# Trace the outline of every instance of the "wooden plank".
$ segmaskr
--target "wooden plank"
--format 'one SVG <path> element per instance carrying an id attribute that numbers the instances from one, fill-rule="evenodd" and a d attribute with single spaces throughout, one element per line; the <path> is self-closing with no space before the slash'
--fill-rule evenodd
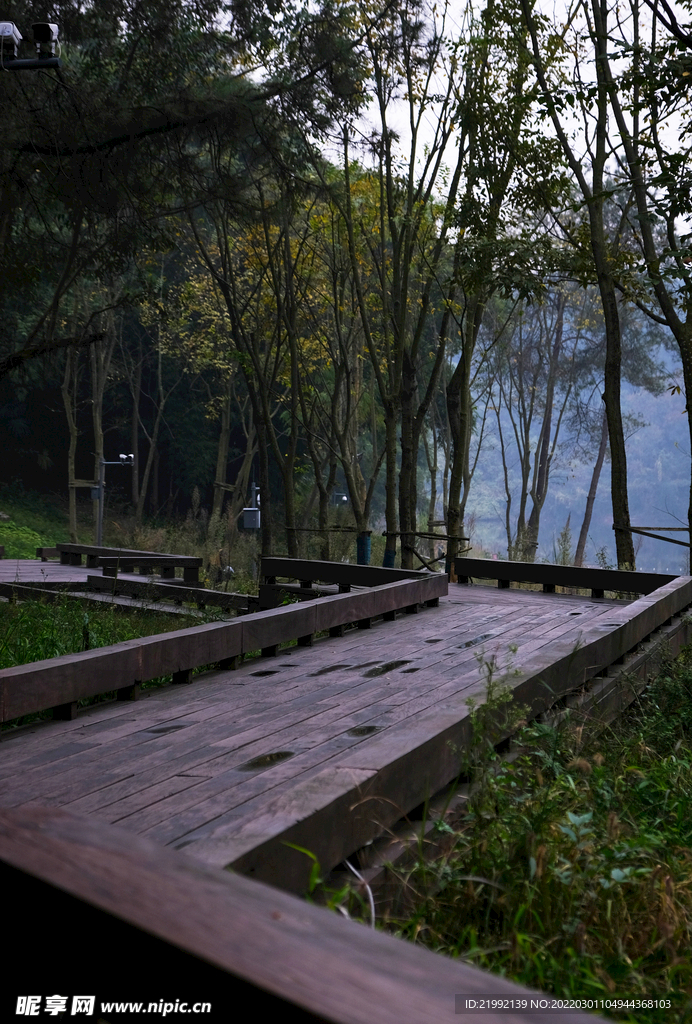
<path id="1" fill-rule="evenodd" d="M 456 996 L 490 995 L 523 998 L 537 995 L 510 982 L 371 929 L 360 927 L 329 911 L 244 878 L 206 869 L 188 858 L 118 829 L 59 811 L 37 809 L 0 813 L 0 858 L 4 887 L 16 893 L 27 912 L 15 922 L 12 944 L 5 960 L 8 980 L 3 991 L 8 1017 L 16 1012 L 16 998 L 35 989 L 35 963 L 40 963 L 43 992 L 83 991 L 84 976 L 97 999 L 159 998 L 170 990 L 170 978 L 177 979 L 175 997 L 211 1001 L 213 1020 L 228 1019 L 228 1004 L 250 1006 L 262 1018 L 330 1021 L 337 1024 L 454 1024 Z M 75 940 L 56 944 L 50 930 L 35 928 L 38 910 L 50 920 L 70 920 Z M 545 1013 L 484 1015 L 490 1024 L 543 1024 Z M 118 974 L 112 970 L 125 950 L 133 962 L 148 964 L 146 972 Z M 557 1024 L 581 1024 L 598 1018 L 579 1013 L 550 1015 Z"/>
<path id="2" fill-rule="evenodd" d="M 244 825 L 240 831 L 239 817 L 247 821 L 261 813 L 263 801 L 279 780 L 289 814 L 292 789 L 326 768 L 317 762 L 326 756 L 334 758 L 333 770 L 346 768 L 375 772 L 383 786 L 373 795 L 388 798 L 407 811 L 426 796 L 407 790 L 409 776 L 418 784 L 425 778 L 426 766 L 445 757 L 444 714 L 452 708 L 457 726 L 467 712 L 465 699 L 471 692 L 483 697 L 483 681 L 473 657 L 479 647 L 465 648 L 466 639 L 490 632 L 495 634 L 487 645 L 506 646 L 514 631 L 520 634 L 518 664 L 527 668 L 537 690 L 550 661 L 573 656 L 579 631 L 585 642 L 597 644 L 589 653 L 589 665 L 597 664 L 594 652 L 617 649 L 609 635 L 628 629 L 630 621 L 635 622 L 634 635 L 661 624 L 661 618 L 691 601 L 690 580 L 676 580 L 663 592 L 630 604 L 596 604 L 585 598 L 555 596 L 517 591 L 499 593 L 491 588 L 476 588 L 463 592 L 466 600 L 447 600 L 441 609 L 421 617 L 422 633 L 413 632 L 405 619 L 376 632 L 373 638 L 351 635 L 342 641 L 321 641 L 313 651 L 340 652 L 320 656 L 313 679 L 307 666 L 308 651 L 284 656 L 279 662 L 288 661 L 288 672 L 277 673 L 267 683 L 255 722 L 260 731 L 251 738 L 238 732 L 237 723 L 245 722 L 248 693 L 234 706 L 229 698 L 222 715 L 214 719 L 214 707 L 204 722 L 190 727 L 200 735 L 189 738 L 198 763 L 213 774 L 213 781 L 180 789 L 174 796 L 150 804 L 146 791 L 146 773 L 154 767 L 157 773 L 155 784 L 165 787 L 166 779 L 185 772 L 186 729 L 174 734 L 166 751 L 145 756 L 140 780 L 133 783 L 142 796 L 133 796 L 132 804 L 142 804 L 142 811 L 128 816 L 131 827 L 147 827 L 180 838 L 182 829 L 196 829 L 199 836 L 194 845 L 215 838 L 215 856 L 221 856 L 227 839 L 250 834 Z M 391 758 L 368 764 L 373 746 L 381 743 L 381 733 L 358 745 L 339 739 L 334 729 L 340 713 L 346 722 L 353 715 L 369 709 L 369 720 L 385 724 L 387 735 L 402 729 L 402 736 L 418 731 L 423 711 L 428 723 L 442 723 L 443 728 L 426 736 L 427 749 L 413 754 L 398 743 L 405 757 L 395 769 L 391 764 L 401 760 L 392 747 Z M 294 758 L 286 763 L 286 772 L 272 768 L 263 779 L 239 785 L 237 745 L 250 739 L 246 752 L 268 753 L 262 746 L 262 727 L 270 744 L 300 742 Z M 320 833 L 341 832 L 344 814 L 340 803 L 329 810 L 329 804 L 315 806 L 319 828 L 305 816 L 305 825 L 289 818 L 276 819 L 278 833 L 273 838 L 265 833 L 263 842 L 274 843 L 277 855 L 289 829 L 298 829 L 294 834 L 320 843 Z M 298 720 L 284 732 L 271 724 L 273 715 L 332 694 L 337 704 L 299 726 Z M 391 658 L 426 658 L 422 671 L 407 677 L 405 669 L 388 672 L 380 681 L 364 679 L 363 662 L 380 664 Z M 127 744 L 107 763 L 125 766 L 143 756 L 133 748 L 145 738 L 139 736 L 128 749 Z M 240 670 L 244 686 L 254 686 L 250 699 L 258 700 L 263 685 L 249 678 L 262 664 L 255 663 Z M 326 688 L 318 678 L 320 664 L 328 668 L 330 656 L 337 663 L 350 662 L 344 669 L 323 677 L 333 685 Z M 80 784 L 78 770 L 68 788 L 66 774 L 63 792 L 76 795 L 92 785 Z M 214 816 L 225 815 L 227 821 L 215 837 L 204 830 L 213 829 Z M 505 612 L 508 616 L 507 626 L 488 629 L 487 623 Z M 201 749 L 206 735 L 207 746 L 222 743 L 217 756 Z M 165 757 L 182 759 L 168 769 L 165 764 Z M 329 855 L 330 847 L 315 846 L 315 853 Z M 61 779 L 57 774 L 52 791 L 61 792 Z M 426 645 L 426 640 L 442 638 L 449 637 L 443 643 Z M 165 693 L 152 699 L 163 704 L 170 699 Z M 442 655 L 449 646 L 457 648 L 447 660 Z M 50 760 L 44 760 L 46 779 L 50 774 Z M 29 776 L 25 776 L 27 795 L 31 792 Z M 240 853 L 246 859 L 253 855 L 250 849 Z M 527 678 L 524 674 L 515 680 L 520 686 Z M 222 682 L 217 683 L 215 692 L 222 693 Z M 570 677 L 563 664 L 560 675 Z M 291 705 L 293 692 L 297 694 L 296 705 Z M 403 800 L 415 800 L 407 809 Z M 358 792 L 349 795 L 355 803 Z M 334 779 L 347 777 L 342 771 Z M 289 665 L 295 657 L 295 671 Z M 333 817 L 336 807 L 341 817 Z M 359 761 L 350 761 L 357 753 Z"/>
<path id="3" fill-rule="evenodd" d="M 70 584 L 64 589 L 56 586 L 44 588 L 38 585 L 32 586 L 16 583 L 0 582 L 0 595 L 5 597 L 11 602 L 16 600 L 53 602 L 62 598 L 64 593 L 76 588 L 76 584 Z"/>
<path id="4" fill-rule="evenodd" d="M 262 577 L 286 577 L 299 580 L 310 580 L 347 585 L 371 587 L 397 581 L 429 577 L 430 573 L 422 571 L 396 569 L 372 566 L 311 560 L 270 557 L 263 557 L 261 564 Z"/>
<path id="5" fill-rule="evenodd" d="M 156 636 L 138 639 L 98 649 L 0 670 L 0 715 L 3 722 L 40 710 L 124 687 L 142 681 L 213 663 L 242 652 L 242 619 L 225 623 L 210 623 Z"/>
<path id="6" fill-rule="evenodd" d="M 447 576 L 443 574 L 422 574 L 425 579 L 412 579 L 389 583 L 367 591 L 322 598 L 314 606 L 316 612 L 315 631 L 327 630 L 345 621 L 357 621 L 394 611 L 447 594 L 448 590 Z"/>
<path id="7" fill-rule="evenodd" d="M 36 549 L 36 557 L 45 563 L 50 558 L 59 558 L 59 552 L 57 548 L 53 547 L 40 547 Z"/>
<path id="8" fill-rule="evenodd" d="M 416 578 L 359 593 L 340 594 L 312 603 L 258 613 L 239 622 L 198 626 L 162 635 L 0 671 L 0 720 L 7 721 L 35 711 L 62 705 L 149 679 L 185 671 L 257 649 L 274 655 L 280 643 L 294 638 L 306 638 L 317 632 L 355 620 L 363 620 L 386 611 L 426 601 L 447 591 L 447 576 L 423 574 L 424 578 Z"/>
<path id="9" fill-rule="evenodd" d="M 259 612 L 251 616 L 243 617 L 242 621 L 243 631 L 243 652 L 265 649 L 298 636 L 315 632 L 315 604 L 307 604 L 291 605 Z"/>
<path id="10" fill-rule="evenodd" d="M 93 545 L 89 544 L 57 543 L 56 548 L 60 553 L 85 554 L 98 556 L 127 557 L 147 556 L 156 557 L 179 557 L 174 554 L 163 552 L 147 551 L 143 550 Z M 186 558 L 194 558 L 198 564 L 203 564 L 203 558 L 196 556 L 179 556 Z"/>
<path id="11" fill-rule="evenodd" d="M 495 579 L 503 584 L 509 581 L 617 592 L 626 592 L 647 594 L 678 578 L 672 575 L 586 568 L 545 564 L 459 557 L 455 561 L 455 572 L 458 577 Z"/>
<path id="12" fill-rule="evenodd" d="M 193 602 L 200 606 L 210 606 L 235 609 L 239 608 L 248 609 L 248 595 L 231 592 L 210 590 L 198 585 L 188 585 L 179 580 L 174 583 L 151 581 L 144 582 L 120 578 L 115 582 L 108 577 L 88 575 L 87 580 L 88 587 L 108 594 L 125 594 L 150 601 L 155 600 Z"/>
<path id="13" fill-rule="evenodd" d="M 376 772 L 371 789 L 368 785 L 350 794 L 351 806 L 359 806 L 362 800 L 375 801 L 371 818 L 376 820 L 377 826 L 369 838 L 389 827 L 401 812 L 417 805 L 452 779 L 458 770 L 458 758 L 453 752 L 463 748 L 469 738 L 468 714 L 455 701 L 440 704 L 370 739 L 328 771 L 346 768 Z M 246 870 L 252 862 L 258 872 L 271 859 L 276 870 L 276 857 L 269 853 L 291 834 L 292 841 L 311 849 L 319 859 L 328 855 L 328 809 L 323 807 L 317 790 L 312 811 L 308 815 L 302 807 L 300 820 L 287 827 L 281 837 L 267 837 L 257 852 L 246 850 L 233 865 Z M 547 706 L 552 699 L 544 684 L 544 668 L 551 669 L 549 652 L 531 673 L 530 690 L 518 680 L 517 699 L 523 702 L 528 695 L 537 703 L 534 709 Z M 200 855 L 214 856 L 222 854 L 224 839 L 237 851 L 241 837 L 235 822 L 232 827 L 218 830 L 207 839 L 201 840 Z M 571 649 L 569 655 L 557 665 L 555 673 L 564 686 L 577 685 L 583 677 L 568 671 L 575 653 Z M 610 637 L 595 637 L 586 650 L 587 664 L 593 666 L 611 643 Z M 476 675 L 477 682 L 473 691 L 482 701 L 484 694 L 484 682 Z M 634 611 L 632 620 L 641 624 L 644 609 Z M 375 799 L 383 793 L 393 804 L 385 806 Z M 321 792 L 328 792 L 327 776 L 321 778 Z M 676 594 L 684 600 L 682 590 L 687 589 L 688 599 L 690 580 Z M 288 793 L 282 800 L 283 807 L 291 804 Z M 312 830 L 313 814 L 320 827 Z M 291 885 L 299 880 L 294 876 Z"/>
<path id="14" fill-rule="evenodd" d="M 98 562 L 101 567 L 110 569 L 122 566 L 124 572 L 126 566 L 139 566 L 156 568 L 160 566 L 170 566 L 181 567 L 186 566 L 197 567 L 203 562 L 201 558 L 189 556 L 165 555 L 132 555 L 104 556 L 98 555 Z"/>

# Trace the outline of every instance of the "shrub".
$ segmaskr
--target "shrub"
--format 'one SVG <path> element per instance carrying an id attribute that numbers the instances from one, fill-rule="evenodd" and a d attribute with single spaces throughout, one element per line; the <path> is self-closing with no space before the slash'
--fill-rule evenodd
<path id="1" fill-rule="evenodd" d="M 18 525 L 12 522 L 2 522 L 0 526 L 0 545 L 5 546 L 5 557 L 16 559 L 34 559 L 36 555 L 36 549 L 42 544 L 41 537 L 33 530 L 27 527 Z"/>

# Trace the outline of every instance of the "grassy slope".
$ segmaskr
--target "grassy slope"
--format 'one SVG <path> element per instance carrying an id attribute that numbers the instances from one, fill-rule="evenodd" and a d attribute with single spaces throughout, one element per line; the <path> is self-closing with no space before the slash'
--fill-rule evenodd
<path id="1" fill-rule="evenodd" d="M 418 894 L 415 912 L 408 918 L 380 922 L 389 931 L 532 988 L 566 998 L 599 1000 L 593 1012 L 643 1024 L 692 1020 L 692 650 L 670 665 L 622 720 L 590 741 L 576 718 L 559 729 L 537 724 L 520 732 L 519 757 L 502 761 L 489 745 L 479 744 L 477 757 L 461 766 L 462 773 L 474 777 L 475 787 L 462 828 L 454 834 L 443 820 L 436 827 L 450 839 L 450 852 L 434 864 L 423 861 L 404 880 L 408 893 Z M 367 920 L 361 898 L 345 891 L 321 894 L 334 907 L 343 906 Z M 478 738 L 482 739 L 485 727 L 482 707 L 475 712 Z M 670 1007 L 655 1005 L 655 1000 L 670 1000 Z M 617 1010 L 616 999 L 631 1002 Z"/>

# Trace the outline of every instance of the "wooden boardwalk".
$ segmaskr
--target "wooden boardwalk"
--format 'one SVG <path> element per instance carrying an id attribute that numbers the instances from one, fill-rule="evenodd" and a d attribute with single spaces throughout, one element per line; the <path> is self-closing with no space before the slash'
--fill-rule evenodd
<path id="1" fill-rule="evenodd" d="M 458 750 L 469 738 L 468 698 L 483 699 L 491 662 L 495 681 L 505 680 L 534 711 L 595 675 L 630 648 L 633 628 L 648 615 L 635 643 L 671 616 L 652 613 L 668 593 L 680 604 L 692 602 L 691 581 L 678 581 L 634 603 L 477 586 L 453 586 L 438 606 L 336 637 L 317 640 L 313 646 L 282 649 L 275 658 L 246 660 L 236 671 L 212 671 L 194 678 L 193 684 L 151 691 L 138 703 L 115 703 L 87 709 L 71 722 L 50 722 L 4 735 L 0 751 L 0 807 L 50 806 L 85 815 L 181 850 L 210 867 L 231 867 L 291 890 L 304 888 L 308 858 L 285 845 L 288 841 L 313 851 L 324 869 L 331 869 L 455 777 L 459 766 Z"/>
<path id="2" fill-rule="evenodd" d="M 29 585 L 34 584 L 54 586 L 64 585 L 67 589 L 72 589 L 79 584 L 87 584 L 89 576 L 103 576 L 103 569 L 83 566 L 62 565 L 57 561 L 42 561 L 38 559 L 0 559 L 0 583 L 8 584 Z M 140 582 L 144 579 L 141 574 L 120 572 L 118 578 Z"/>
<path id="3" fill-rule="evenodd" d="M 597 596 L 583 597 L 509 589 L 510 578 L 531 579 L 548 589 L 561 585 L 562 568 L 478 563 L 469 575 L 489 573 L 503 587 L 451 585 L 446 596 L 446 577 L 369 584 L 367 588 L 195 629 L 0 673 L 0 717 L 11 720 L 20 706 L 53 707 L 116 687 L 119 695 L 137 691 L 134 681 L 172 673 L 182 682 L 196 665 L 223 664 L 182 684 L 144 692 L 140 698 L 86 708 L 69 721 L 54 720 L 2 734 L 0 745 L 0 876 L 25 909 L 14 930 L 2 1007 L 11 1016 L 22 993 L 89 991 L 99 1000 L 207 999 L 214 992 L 213 1019 L 228 1019 L 228 1005 L 248 1003 L 261 1015 L 346 1024 L 440 1024 L 458 1019 L 458 1000 L 487 996 L 506 1000 L 502 1011 L 483 1015 L 488 1024 L 542 1024 L 550 998 L 343 918 L 290 895 L 304 890 L 312 861 L 286 843 L 313 851 L 324 873 L 380 835 L 455 777 L 470 734 L 468 699 L 485 697 L 489 672 L 535 715 L 581 687 L 584 703 L 613 714 L 667 641 L 674 652 L 691 636 L 692 578 L 650 578 L 593 571 L 581 581 Z M 20 583 L 83 583 L 88 572 L 75 566 L 24 563 Z M 72 941 L 56 945 L 52 929 L 36 929 L 36 920 L 70 920 Z M 605 600 L 597 595 L 626 583 L 646 593 L 636 601 Z M 550 1020 L 573 1024 L 601 1019 L 556 1009 Z M 314 565 L 299 569 L 301 579 L 347 570 Z M 267 654 L 228 668 L 240 654 L 260 648 Z M 9 562 L 0 562 L 0 579 L 18 575 Z M 147 964 L 147 971 L 123 969 L 123 964 Z M 272 572 L 291 570 L 277 559 Z M 276 648 L 293 637 L 299 646 Z"/>

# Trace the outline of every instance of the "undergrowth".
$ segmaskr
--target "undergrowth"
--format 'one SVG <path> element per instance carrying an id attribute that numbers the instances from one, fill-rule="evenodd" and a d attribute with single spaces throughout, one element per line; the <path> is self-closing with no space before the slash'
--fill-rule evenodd
<path id="1" fill-rule="evenodd" d="M 535 990 L 563 998 L 599 1000 L 597 1013 L 641 1024 L 692 1021 L 692 652 L 689 648 L 675 663 L 667 666 L 617 724 L 595 733 L 574 717 L 556 727 L 536 722 L 518 731 L 511 756 L 497 755 L 487 721 L 495 722 L 505 697 L 495 682 L 488 704 L 472 709 L 472 760 L 461 767 L 474 779 L 461 825 L 453 830 L 442 818 L 438 831 L 447 833 L 446 853 L 433 862 L 420 856 L 414 869 L 399 877 L 415 910 L 409 916 L 379 920 L 379 928 Z M 319 895 L 322 902 L 369 922 L 361 886 Z M 647 1002 L 670 999 L 670 1007 L 647 1006 Z M 615 1000 L 627 1001 L 617 1011 Z"/>

